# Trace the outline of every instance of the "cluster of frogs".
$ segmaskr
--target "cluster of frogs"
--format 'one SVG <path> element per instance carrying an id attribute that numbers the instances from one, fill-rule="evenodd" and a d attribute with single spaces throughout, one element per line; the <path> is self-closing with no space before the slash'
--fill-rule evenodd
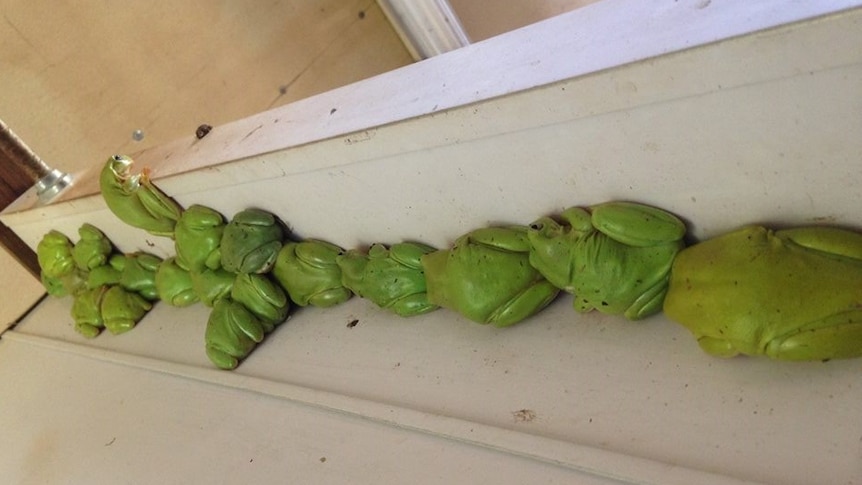
<path id="1" fill-rule="evenodd" d="M 679 218 L 661 209 L 632 202 L 609 202 L 585 208 L 567 208 L 558 218 L 543 217 L 530 224 L 476 229 L 458 238 L 452 247 L 439 250 L 421 243 L 373 244 L 366 251 L 342 248 L 320 239 L 291 241 L 282 222 L 275 215 L 258 209 L 240 211 L 228 222 L 218 211 L 196 204 L 185 210 L 151 182 L 146 171 L 133 176 L 129 157 L 114 156 L 104 165 L 100 180 L 102 195 L 110 210 L 125 223 L 175 241 L 176 256 L 163 261 L 148 254 L 111 254 L 111 244 L 99 230 L 86 224 L 76 245 L 54 230 L 45 236 L 37 250 L 46 286 L 53 295 L 75 294 L 72 313 L 76 327 L 84 336 L 96 336 L 103 327 L 116 334 L 132 328 L 157 298 L 177 307 L 199 302 L 212 307 L 205 334 L 207 356 L 219 368 L 233 369 L 288 315 L 290 305 L 326 307 L 341 303 L 356 295 L 405 318 L 446 307 L 475 322 L 502 327 L 513 325 L 539 312 L 562 292 L 572 293 L 576 312 L 599 311 L 637 321 L 661 311 L 690 330 L 703 350 L 714 356 L 763 355 L 782 360 L 824 360 L 862 356 L 862 234 L 834 227 L 806 227 L 774 231 L 754 225 L 686 247 L 686 226 Z"/>

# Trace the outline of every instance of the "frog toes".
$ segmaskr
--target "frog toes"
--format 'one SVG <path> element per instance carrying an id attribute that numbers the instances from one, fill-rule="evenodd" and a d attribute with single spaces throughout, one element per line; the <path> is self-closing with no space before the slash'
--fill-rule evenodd
<path id="1" fill-rule="evenodd" d="M 211 346 L 206 346 L 206 353 L 210 361 L 218 367 L 222 369 L 229 370 L 236 368 L 239 362 L 237 358 L 224 352 L 221 350 Z"/>

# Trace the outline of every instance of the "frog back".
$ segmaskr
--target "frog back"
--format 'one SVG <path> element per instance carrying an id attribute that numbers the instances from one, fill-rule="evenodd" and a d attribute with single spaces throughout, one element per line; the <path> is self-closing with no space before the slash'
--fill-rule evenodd
<path id="1" fill-rule="evenodd" d="M 751 355 L 762 354 L 771 341 L 811 324 L 845 312 L 858 311 L 862 306 L 862 261 L 849 258 L 838 258 L 785 241 L 763 227 L 752 226 L 701 243 L 681 251 L 674 262 L 664 310 L 668 317 L 687 327 L 697 338 L 706 337 L 728 340 L 739 352 Z"/>

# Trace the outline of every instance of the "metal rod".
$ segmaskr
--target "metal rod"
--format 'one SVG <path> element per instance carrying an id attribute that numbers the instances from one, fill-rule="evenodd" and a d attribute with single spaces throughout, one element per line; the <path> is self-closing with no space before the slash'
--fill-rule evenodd
<path id="1" fill-rule="evenodd" d="M 16 165 L 29 177 L 34 184 L 50 173 L 53 170 L 33 152 L 1 119 L 0 121 L 0 153 L 7 159 Z"/>
<path id="2" fill-rule="evenodd" d="M 40 201 L 44 203 L 50 200 L 71 184 L 71 176 L 51 167 L 33 152 L 4 122 L 0 119 L 0 158 L 10 162 L 35 186 Z"/>

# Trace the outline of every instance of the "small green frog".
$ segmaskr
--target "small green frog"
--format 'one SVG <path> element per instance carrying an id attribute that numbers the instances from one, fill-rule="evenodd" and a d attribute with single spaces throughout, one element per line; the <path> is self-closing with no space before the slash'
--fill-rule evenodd
<path id="1" fill-rule="evenodd" d="M 73 248 L 72 255 L 78 269 L 84 271 L 88 271 L 106 264 L 113 250 L 113 246 L 111 242 L 101 230 L 88 223 L 84 223 L 78 230 L 80 238 Z"/>
<path id="2" fill-rule="evenodd" d="M 103 295 L 101 303 L 101 313 L 104 323 L 104 327 L 112 334 L 116 335 L 124 333 L 132 329 L 147 313 L 152 307 L 152 303 L 137 293 L 125 289 L 121 286 L 117 285 L 108 288 Z"/>
<path id="3" fill-rule="evenodd" d="M 37 246 L 37 260 L 41 269 L 41 273 L 50 278 L 60 278 L 69 274 L 75 270 L 76 266 L 73 254 L 73 245 L 71 241 L 67 236 L 60 232 L 55 230 L 51 230 L 43 236 Z"/>
<path id="4" fill-rule="evenodd" d="M 188 271 L 180 267 L 176 262 L 174 257 L 163 260 L 158 267 L 155 276 L 155 285 L 158 296 L 161 300 L 172 306 L 183 307 L 189 306 L 198 301 L 198 296 L 193 287 L 192 277 Z"/>
<path id="5" fill-rule="evenodd" d="M 739 354 L 764 355 L 781 360 L 825 360 L 862 356 L 862 234 L 842 229 L 825 227 L 805 227 L 774 232 L 760 226 L 750 226 L 694 245 L 680 252 L 673 264 L 669 289 L 664 305 L 665 315 L 690 330 L 704 351 L 714 356 L 729 357 Z"/>
<path id="6" fill-rule="evenodd" d="M 146 168 L 138 175 L 131 175 L 132 158 L 114 154 L 105 164 L 100 174 L 100 186 L 101 194 L 111 212 L 126 224 L 145 230 L 156 236 L 173 237 L 175 225 L 182 213 L 182 207 L 151 182 Z"/>
<path id="7" fill-rule="evenodd" d="M 553 285 L 529 264 L 529 242 L 527 238 L 527 228 L 523 226 L 480 228 L 457 239 L 452 249 L 433 252 L 420 257 L 426 276 L 428 302 L 459 312 L 471 320 L 484 324 L 489 323 L 499 327 L 512 325 L 540 311 L 557 296 L 559 289 Z"/>
<path id="8" fill-rule="evenodd" d="M 257 317 L 240 303 L 227 298 L 223 298 L 216 301 L 208 320 L 205 333 L 206 353 L 209 359 L 219 368 L 229 370 L 236 368 L 240 361 L 253 351 L 257 344 L 263 341 L 265 334 L 265 329 Z"/>
<path id="9" fill-rule="evenodd" d="M 347 301 L 352 295 L 351 291 L 343 286 L 341 270 L 336 261 L 338 256 L 344 253 L 344 249 L 325 241 L 310 239 L 300 242 L 287 242 L 279 253 L 272 271 L 273 276 L 287 292 L 293 302 L 300 306 L 330 307 Z"/>
<path id="10" fill-rule="evenodd" d="M 271 213 L 258 209 L 246 209 L 236 214 L 230 222 L 225 226 L 219 249 L 222 267 L 229 271 L 236 273 L 264 273 L 270 271 L 282 246 L 282 240 L 284 233 L 280 221 Z"/>
<path id="11" fill-rule="evenodd" d="M 266 275 L 254 274 L 238 274 L 231 290 L 231 298 L 235 301 L 241 303 L 259 319 L 266 333 L 273 331 L 275 326 L 285 321 L 289 311 L 289 301 L 283 289 Z"/>
<path id="12" fill-rule="evenodd" d="M 100 334 L 105 325 L 102 315 L 101 306 L 102 300 L 109 287 L 107 286 L 100 286 L 92 289 L 84 289 L 80 291 L 75 295 L 71 309 L 71 313 L 74 323 L 75 330 L 87 338 L 93 338 Z"/>
<path id="13" fill-rule="evenodd" d="M 530 263 L 557 287 L 575 295 L 574 306 L 578 312 L 588 312 L 594 309 L 607 314 L 622 314 L 633 321 L 660 312 L 665 294 L 671 265 L 675 256 L 684 246 L 685 225 L 678 218 L 663 210 L 639 204 L 626 202 L 611 202 L 591 207 L 590 211 L 577 207 L 570 208 L 563 212 L 562 219 L 567 223 L 562 225 L 547 216 L 531 224 L 528 235 L 531 246 Z"/>
<path id="14" fill-rule="evenodd" d="M 382 308 L 390 309 L 400 316 L 405 317 L 427 313 L 439 307 L 429 302 L 427 297 L 425 276 L 421 261 L 423 255 L 433 252 L 435 248 L 419 243 L 405 242 L 392 245 L 388 250 L 383 244 L 373 244 L 369 249 L 367 255 L 357 250 L 351 250 L 336 258 L 337 264 L 341 268 L 343 285 L 359 296 L 370 300 Z"/>
<path id="15" fill-rule="evenodd" d="M 190 271 L 200 271 L 205 268 L 216 269 L 221 266 L 218 250 L 220 245 L 226 223 L 222 214 L 210 208 L 196 204 L 189 207 L 183 212 L 175 227 L 175 247 L 177 264 Z"/>

